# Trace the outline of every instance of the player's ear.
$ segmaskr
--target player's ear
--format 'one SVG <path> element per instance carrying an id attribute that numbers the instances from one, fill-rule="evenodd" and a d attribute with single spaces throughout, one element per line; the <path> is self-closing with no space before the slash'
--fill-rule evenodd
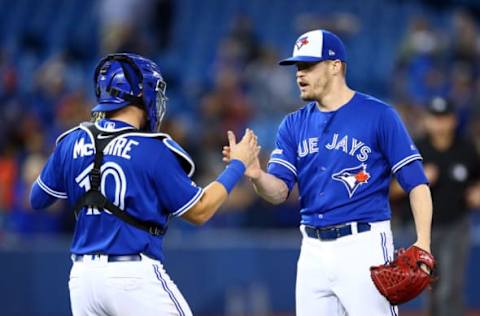
<path id="1" fill-rule="evenodd" d="M 344 73 L 344 68 L 342 62 L 339 60 L 334 60 L 330 62 L 330 68 L 333 76 L 334 75 L 343 75 Z"/>
<path id="2" fill-rule="evenodd" d="M 347 71 L 347 64 L 345 62 L 341 62 L 341 67 L 343 74 L 344 77 L 346 77 Z"/>

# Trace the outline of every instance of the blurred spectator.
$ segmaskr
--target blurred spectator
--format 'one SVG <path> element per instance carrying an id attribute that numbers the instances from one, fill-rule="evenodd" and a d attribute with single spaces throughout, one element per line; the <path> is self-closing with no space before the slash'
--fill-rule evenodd
<path id="1" fill-rule="evenodd" d="M 476 93 L 472 102 L 472 115 L 470 119 L 470 123 L 467 128 L 468 135 L 472 135 L 472 140 L 478 152 L 480 153 L 480 78 L 478 78 L 476 82 L 474 90 Z"/>
<path id="2" fill-rule="evenodd" d="M 432 252 L 437 260 L 437 271 L 440 279 L 434 284 L 429 307 L 430 315 L 437 316 L 465 315 L 464 298 L 464 274 L 470 246 L 469 221 L 469 208 L 480 206 L 479 199 L 475 196 L 479 191 L 477 182 L 480 178 L 480 159 L 472 143 L 461 138 L 456 135 L 457 120 L 452 102 L 437 96 L 429 104 L 425 122 L 427 137 L 416 143 L 423 157 L 425 172 L 430 182 L 433 201 Z M 392 194 L 398 196 L 399 185 L 394 185 Z"/>
<path id="3" fill-rule="evenodd" d="M 234 75 L 239 84 L 242 85 L 244 77 L 243 72 L 248 65 L 256 61 L 259 57 L 261 51 L 261 47 L 253 28 L 252 22 L 248 16 L 241 15 L 234 17 L 232 28 L 230 32 L 220 39 L 211 68 L 210 74 L 207 74 L 208 79 L 214 83 L 219 79 L 215 77 L 222 73 L 226 69 L 230 69 L 235 72 Z M 213 73 L 213 78 L 209 76 Z"/>
<path id="4" fill-rule="evenodd" d="M 41 210 L 35 211 L 31 209 L 29 199 L 30 190 L 29 188 L 36 179 L 45 161 L 45 156 L 38 154 L 32 154 L 27 157 L 22 165 L 21 176 L 14 187 L 15 189 L 15 197 L 11 212 L 8 217 L 7 227 L 10 231 L 23 234 L 56 234 L 65 232 L 72 227 L 69 222 L 73 222 L 73 214 L 64 211 L 64 203 L 60 203 L 46 210 Z"/>
<path id="5" fill-rule="evenodd" d="M 150 12 L 150 14 L 148 17 L 148 23 L 147 27 L 153 34 L 155 50 L 162 51 L 166 50 L 169 46 L 171 40 L 172 32 L 172 24 L 174 19 L 175 13 L 175 8 L 174 1 L 170 0 L 149 0 L 152 1 Z"/>
<path id="6" fill-rule="evenodd" d="M 454 12 L 452 16 L 453 29 L 453 33 L 451 37 L 452 42 L 450 50 L 453 61 L 462 62 L 468 65 L 466 67 L 475 67 L 476 64 L 480 55 L 480 38 L 478 34 L 476 23 L 474 18 L 470 12 L 464 9 L 459 9 Z"/>
<path id="7" fill-rule="evenodd" d="M 0 153 L 0 214 L 10 211 L 13 206 L 14 194 L 14 187 L 18 172 L 18 164 L 15 158 L 15 148 L 13 144 L 7 142 L 3 148 L 3 149 Z"/>
<path id="8" fill-rule="evenodd" d="M 89 101 L 82 90 L 78 90 L 66 95 L 58 101 L 56 111 L 56 128 L 60 131 L 64 131 L 69 129 L 73 127 L 79 123 L 77 122 L 88 121 L 90 117 Z"/>
<path id="9" fill-rule="evenodd" d="M 32 93 L 30 96 L 30 111 L 35 114 L 37 119 L 43 124 L 47 126 L 51 124 L 54 120 L 55 112 L 55 106 L 59 100 L 63 97 L 67 90 L 66 82 L 67 70 L 67 66 L 61 54 L 57 54 L 47 59 L 39 66 L 34 74 L 34 84 Z"/>
<path id="10" fill-rule="evenodd" d="M 292 80 L 290 71 L 278 66 L 279 57 L 275 49 L 271 47 L 262 48 L 258 58 L 249 64 L 245 70 L 245 75 L 246 85 L 253 99 L 256 104 L 256 108 L 261 116 L 267 115 L 271 115 L 272 111 L 283 116 L 288 112 L 296 109 L 296 103 L 299 101 L 294 79 Z"/>
<path id="11" fill-rule="evenodd" d="M 23 162 L 23 159 L 28 155 L 41 153 L 49 150 L 48 146 L 45 146 L 46 142 L 44 132 L 42 128 L 41 123 L 35 116 L 30 113 L 28 113 L 20 119 L 17 123 L 17 133 L 18 141 L 21 145 L 21 150 L 19 150 L 17 158 Z"/>
<path id="12" fill-rule="evenodd" d="M 430 24 L 427 18 L 418 16 L 411 19 L 406 35 L 401 44 L 398 59 L 397 57 L 396 73 L 392 78 L 393 89 L 395 97 L 401 99 L 410 98 L 414 105 L 421 106 L 433 95 L 446 95 L 448 84 L 447 79 L 444 75 L 442 55 L 444 48 L 442 45 L 442 39 Z"/>
<path id="13" fill-rule="evenodd" d="M 152 4 L 151 0 L 140 1 L 132 0 L 102 0 L 100 3 L 100 35 L 101 49 L 102 53 L 110 53 L 122 51 L 134 52 L 141 54 L 147 53 L 147 51 L 150 47 L 148 40 L 145 37 L 141 26 L 148 21 L 148 15 Z"/>
<path id="14" fill-rule="evenodd" d="M 294 81 L 289 70 L 277 65 L 279 58 L 274 48 L 264 47 L 261 51 L 259 58 L 248 65 L 244 72 L 245 76 L 245 83 L 248 95 L 255 109 L 255 115 L 251 123 L 252 127 L 261 141 L 272 141 L 269 143 L 261 143 L 263 149 L 269 151 L 273 149 L 274 145 L 271 135 L 271 131 L 276 129 L 285 114 L 296 109 L 296 102 L 298 102 L 298 94 Z"/>
<path id="15" fill-rule="evenodd" d="M 425 122 L 428 138 L 417 144 L 424 158 L 425 170 L 430 182 L 434 204 L 434 210 L 432 234 L 432 250 L 438 261 L 439 280 L 433 287 L 430 308 L 430 314 L 436 316 L 464 315 L 465 311 L 464 302 L 464 274 L 470 242 L 468 215 L 467 193 L 473 182 L 479 180 L 480 172 L 480 160 L 473 144 L 455 136 L 457 122 L 452 104 L 443 98 L 434 98 L 428 108 L 429 112 Z"/>
<path id="16" fill-rule="evenodd" d="M 475 81 L 473 69 L 467 63 L 461 62 L 454 62 L 452 66 L 450 77 L 450 90 L 448 95 L 455 108 L 458 120 L 457 125 L 457 132 L 463 135 L 465 134 L 468 126 L 471 122 L 474 100 L 474 88 Z"/>
<path id="17" fill-rule="evenodd" d="M 246 65 L 258 58 L 260 51 L 260 43 L 255 32 L 254 26 L 249 16 L 245 15 L 237 15 L 233 20 L 233 24 L 232 29 L 227 38 L 233 42 L 237 47 L 237 58 L 242 64 Z"/>
<path id="18" fill-rule="evenodd" d="M 362 24 L 361 20 L 359 19 L 357 15 L 342 11 L 338 12 L 330 12 L 327 14 L 320 15 L 316 13 L 315 14 L 310 12 L 297 15 L 295 19 L 295 29 L 297 33 L 303 33 L 312 29 L 327 29 L 342 36 L 342 38 L 348 38 L 348 36 L 356 34 L 361 30 Z"/>
<path id="19" fill-rule="evenodd" d="M 423 136 L 425 132 L 424 124 L 422 124 L 422 120 L 425 112 L 424 109 L 414 105 L 408 100 L 400 100 L 395 103 L 395 108 L 399 113 L 409 132 L 413 139 L 417 139 Z"/>
<path id="20" fill-rule="evenodd" d="M 243 130 L 246 128 L 249 121 L 254 114 L 253 109 L 247 96 L 244 92 L 241 85 L 239 74 L 232 68 L 227 67 L 219 69 L 217 73 L 214 88 L 202 98 L 200 106 L 202 111 L 200 115 L 202 119 L 202 124 L 206 127 L 202 130 L 207 136 L 211 135 L 218 140 L 213 148 L 222 148 L 217 146 L 225 141 L 223 138 L 227 130 L 231 130 L 239 134 L 243 134 Z"/>

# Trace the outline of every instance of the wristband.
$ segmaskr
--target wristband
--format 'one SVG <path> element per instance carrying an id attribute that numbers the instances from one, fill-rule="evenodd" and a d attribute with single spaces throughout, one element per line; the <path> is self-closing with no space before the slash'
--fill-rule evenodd
<path id="1" fill-rule="evenodd" d="M 234 187 L 242 177 L 246 169 L 244 163 L 239 160 L 235 159 L 230 161 L 230 162 L 222 173 L 217 177 L 216 181 L 220 183 L 224 186 L 228 193 L 232 191 Z"/>

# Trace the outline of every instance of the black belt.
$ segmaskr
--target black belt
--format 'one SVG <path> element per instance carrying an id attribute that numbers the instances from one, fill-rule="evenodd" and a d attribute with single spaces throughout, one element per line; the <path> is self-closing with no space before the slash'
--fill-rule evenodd
<path id="1" fill-rule="evenodd" d="M 133 254 L 135 255 L 108 255 L 108 257 L 107 261 L 110 262 L 122 262 L 137 261 L 141 261 L 142 257 L 138 254 Z M 72 254 L 72 260 L 75 262 L 82 262 L 85 256 L 91 256 L 93 260 L 96 258 L 101 256 L 101 254 L 88 254 L 82 255 Z"/>
<path id="2" fill-rule="evenodd" d="M 322 240 L 332 240 L 352 234 L 352 224 L 346 224 L 344 225 L 340 225 L 325 227 L 317 228 L 309 226 L 305 226 L 306 235 L 312 238 L 316 238 Z M 368 231 L 370 231 L 371 227 L 370 223 L 357 223 L 357 229 L 358 233 Z"/>

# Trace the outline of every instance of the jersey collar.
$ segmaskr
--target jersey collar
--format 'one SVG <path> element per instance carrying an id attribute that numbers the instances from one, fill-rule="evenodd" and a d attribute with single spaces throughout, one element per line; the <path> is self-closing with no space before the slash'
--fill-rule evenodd
<path id="1" fill-rule="evenodd" d="M 354 90 L 354 94 L 351 99 L 337 109 L 333 111 L 321 111 L 317 105 L 318 104 L 314 101 L 311 102 L 311 109 L 318 112 L 326 114 L 332 114 L 340 111 L 355 103 L 358 96 L 358 92 Z"/>
<path id="2" fill-rule="evenodd" d="M 97 127 L 98 127 L 102 130 L 114 131 L 122 129 L 136 129 L 135 127 L 123 121 L 111 119 L 101 119 L 100 121 L 96 122 Z"/>

